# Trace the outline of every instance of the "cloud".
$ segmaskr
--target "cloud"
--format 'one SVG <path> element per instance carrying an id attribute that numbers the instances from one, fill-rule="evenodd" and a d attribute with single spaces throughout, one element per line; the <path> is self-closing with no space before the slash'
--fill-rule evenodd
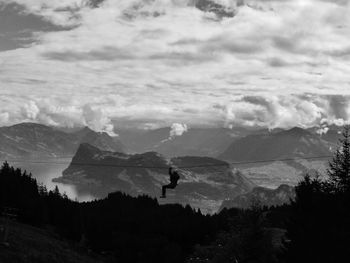
<path id="1" fill-rule="evenodd" d="M 240 126 L 253 126 L 273 128 L 281 127 L 282 128 L 290 128 L 295 126 L 306 127 L 311 127 L 326 123 L 331 124 L 342 125 L 350 120 L 350 96 L 321 96 L 313 94 L 305 96 L 294 95 L 284 96 L 271 96 L 267 97 L 257 96 L 245 96 L 236 98 L 226 105 L 216 105 L 215 107 L 221 111 L 227 127 Z M 333 101 L 342 101 L 341 105 Z"/>
<path id="2" fill-rule="evenodd" d="M 170 135 L 169 133 L 170 138 L 175 138 L 173 137 L 181 136 L 186 132 L 188 131 L 188 128 L 186 124 L 178 123 L 173 123 L 170 128 L 171 129 L 170 131 Z"/>
<path id="3" fill-rule="evenodd" d="M 161 141 L 161 143 L 165 143 L 165 142 L 173 140 L 176 137 L 182 136 L 184 133 L 188 131 L 188 128 L 186 124 L 180 123 L 172 123 L 170 127 L 169 137 L 168 138 Z M 154 128 L 153 126 L 152 128 Z"/>
<path id="4" fill-rule="evenodd" d="M 102 99 L 98 97 L 73 96 L 65 99 L 57 98 L 33 98 L 28 103 L 25 96 L 20 98 L 2 96 L 1 105 L 10 105 L 0 113 L 0 125 L 9 125 L 23 121 L 36 122 L 48 125 L 74 127 L 88 126 L 97 131 L 104 131 L 115 136 L 114 130 L 125 127 L 135 127 L 145 129 L 153 129 L 166 126 L 171 127 L 169 139 L 182 135 L 189 130 L 187 123 L 193 126 L 214 126 L 237 127 L 245 126 L 274 128 L 278 127 L 289 128 L 296 126 L 305 127 L 312 127 L 316 126 L 325 127 L 334 124 L 339 126 L 350 122 L 350 96 L 306 94 L 302 95 L 268 95 L 233 96 L 220 103 L 209 101 L 207 107 L 200 107 L 200 103 L 194 101 L 179 105 L 169 98 L 169 102 L 159 103 L 153 105 L 141 100 L 138 105 L 132 104 L 121 96 L 107 96 Z"/>
<path id="5" fill-rule="evenodd" d="M 58 60 L 70 62 L 79 61 L 97 61 L 99 60 L 104 61 L 123 60 L 127 60 L 134 59 L 134 56 L 126 50 L 122 50 L 114 47 L 105 47 L 98 50 L 94 50 L 85 52 L 75 52 L 69 51 L 55 52 L 51 52 L 43 53 L 43 56 L 53 60 Z"/>
<path id="6" fill-rule="evenodd" d="M 32 120 L 36 120 L 37 117 L 40 112 L 40 110 L 34 101 L 30 101 L 27 105 L 26 103 L 23 108 L 22 107 L 24 117 L 27 119 Z"/>
<path id="7" fill-rule="evenodd" d="M 114 126 L 112 123 L 110 118 L 106 116 L 102 109 L 98 108 L 97 109 L 93 109 L 90 105 L 85 105 L 82 110 L 83 111 L 82 116 L 86 125 L 96 131 L 104 131 L 111 135 L 115 136 L 114 130 Z"/>
<path id="8" fill-rule="evenodd" d="M 1 113 L 0 114 L 0 123 L 7 123 L 9 120 L 9 113 L 7 112 L 3 112 Z"/>
<path id="9" fill-rule="evenodd" d="M 62 0 L 58 1 L 54 0 L 1 0 L 0 4 L 17 4 L 17 5 L 25 8 L 25 12 L 29 14 L 39 16 L 43 18 L 47 21 L 56 25 L 63 26 L 72 26 L 78 23 L 80 18 L 79 13 L 85 6 L 89 6 L 89 1 L 79 0 Z"/>
<path id="10" fill-rule="evenodd" d="M 2 125 L 10 125 L 21 122 L 34 122 L 52 126 L 75 127 L 87 126 L 96 131 L 105 132 L 111 135 L 115 136 L 114 130 L 114 126 L 107 112 L 103 109 L 102 105 L 107 106 L 109 102 L 105 101 L 95 101 L 95 103 L 88 103 L 74 99 L 64 102 L 60 99 L 48 99 L 43 98 L 41 99 L 34 99 L 20 106 L 20 104 L 16 110 L 9 110 L 12 112 L 4 112 L 0 113 L 0 121 Z M 9 100 L 15 100 L 10 98 Z"/>
<path id="11" fill-rule="evenodd" d="M 27 12 L 25 7 L 16 3 L 7 1 L 0 1 L 0 51 L 15 49 L 23 47 L 29 47 L 38 41 L 38 32 L 62 31 L 67 29 L 63 27 L 55 25 L 45 20 L 42 16 L 33 14 Z"/>
<path id="12" fill-rule="evenodd" d="M 9 124 L 29 120 L 55 125 L 89 125 L 97 129 L 111 132 L 113 123 L 117 127 L 138 122 L 142 127 L 158 127 L 175 123 L 193 125 L 240 125 L 274 127 L 304 126 L 317 125 L 323 120 L 340 123 L 349 120 L 350 70 L 349 61 L 350 5 L 347 1 L 305 0 L 301 1 L 253 0 L 230 1 L 156 0 L 107 0 L 103 1 L 67 0 L 0 0 L 0 3 L 21 5 L 21 14 L 12 12 L 10 21 L 26 21 L 30 16 L 34 23 L 24 35 L 31 38 L 28 45 L 15 36 L 0 53 L 0 76 L 1 124 Z M 221 11 L 235 14 L 218 16 Z"/>
<path id="13" fill-rule="evenodd" d="M 329 127 L 322 127 L 320 128 L 315 132 L 320 135 L 327 134 L 329 130 Z"/>

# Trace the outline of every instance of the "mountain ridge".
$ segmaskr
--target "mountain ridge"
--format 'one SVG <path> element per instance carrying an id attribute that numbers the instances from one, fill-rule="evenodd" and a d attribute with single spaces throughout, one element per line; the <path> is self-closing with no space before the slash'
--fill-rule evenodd
<path id="1" fill-rule="evenodd" d="M 75 132 L 69 133 L 56 129 L 53 127 L 35 123 L 21 123 L 10 126 L 0 127 L 0 158 L 36 158 L 65 157 L 74 155 L 80 143 L 87 142 L 100 148 L 103 149 L 119 151 L 124 151 L 124 147 L 118 138 L 113 138 L 106 133 L 99 133 L 87 128 L 84 128 Z"/>
<path id="2" fill-rule="evenodd" d="M 249 135 L 243 138 L 241 138 L 233 142 L 223 153 L 218 156 L 219 159 L 230 161 L 262 161 L 262 155 L 264 160 L 270 160 L 288 158 L 307 157 L 326 156 L 331 154 L 330 148 L 331 144 L 318 136 L 302 128 L 295 127 L 291 129 L 268 134 Z"/>

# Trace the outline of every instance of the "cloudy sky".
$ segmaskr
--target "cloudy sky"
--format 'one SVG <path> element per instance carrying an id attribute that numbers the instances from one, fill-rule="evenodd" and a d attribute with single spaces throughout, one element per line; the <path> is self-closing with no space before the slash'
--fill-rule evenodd
<path id="1" fill-rule="evenodd" d="M 0 0 L 0 126 L 26 121 L 62 126 L 87 125 L 97 130 L 111 131 L 115 128 L 136 125 L 143 128 L 152 128 L 179 123 L 191 127 L 199 125 L 220 126 L 248 126 L 285 127 L 318 125 L 323 122 L 340 124 L 350 118 L 350 5 L 348 0 L 9 0 Z"/>

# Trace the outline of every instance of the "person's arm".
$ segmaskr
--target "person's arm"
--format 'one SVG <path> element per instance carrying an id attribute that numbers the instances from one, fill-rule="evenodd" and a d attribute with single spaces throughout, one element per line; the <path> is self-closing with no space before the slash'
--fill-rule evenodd
<path id="1" fill-rule="evenodd" d="M 171 176 L 173 172 L 173 169 L 170 165 L 169 170 L 169 175 Z"/>

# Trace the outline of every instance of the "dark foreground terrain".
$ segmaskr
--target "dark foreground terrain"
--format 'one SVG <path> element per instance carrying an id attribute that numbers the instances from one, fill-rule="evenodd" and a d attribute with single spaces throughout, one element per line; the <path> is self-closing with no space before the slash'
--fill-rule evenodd
<path id="1" fill-rule="evenodd" d="M 61 238 L 59 235 L 49 228 L 40 228 L 18 222 L 15 220 L 10 220 L 9 224 L 6 217 L 0 217 L 0 226 L 5 227 L 8 223 L 8 230 L 9 235 L 7 241 L 8 245 L 6 247 L 3 243 L 0 247 L 0 262 L 4 262 L 19 263 L 23 262 L 34 263 L 42 263 L 46 262 L 59 263 L 63 262 L 68 263 L 76 263 L 81 262 L 92 263 L 107 262 L 108 260 L 105 256 L 97 255 L 79 245 Z M 0 237 L 3 238 L 3 233 L 1 233 Z"/>

